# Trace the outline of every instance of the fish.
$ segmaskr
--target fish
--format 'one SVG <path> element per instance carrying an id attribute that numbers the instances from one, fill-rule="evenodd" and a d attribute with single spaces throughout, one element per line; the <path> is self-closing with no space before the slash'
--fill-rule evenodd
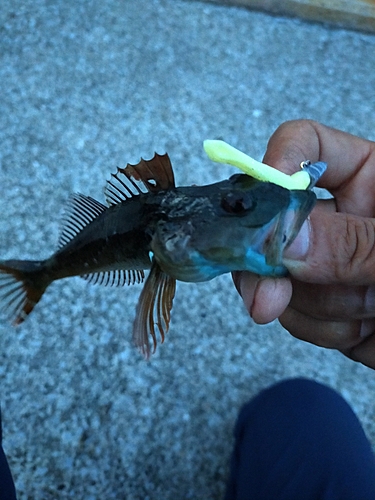
<path id="1" fill-rule="evenodd" d="M 3 311 L 16 327 L 25 321 L 51 283 L 57 280 L 78 276 L 92 283 L 115 286 L 145 282 L 137 306 L 133 329 L 133 342 L 147 359 L 155 352 L 158 332 L 162 344 L 169 327 L 177 280 L 188 282 L 204 282 L 228 272 L 245 270 L 267 276 L 283 276 L 288 273 L 282 261 L 284 250 L 291 244 L 317 201 L 312 189 L 288 189 L 272 182 L 261 181 L 245 174 L 236 174 L 227 179 L 203 186 L 184 186 L 176 187 L 173 170 L 169 156 L 156 154 L 149 160 L 141 159 L 137 165 L 128 164 L 111 175 L 104 189 L 107 205 L 81 193 L 73 194 L 68 201 L 56 252 L 44 260 L 0 260 L 0 302 Z M 146 280 L 144 271 L 149 271 Z"/>

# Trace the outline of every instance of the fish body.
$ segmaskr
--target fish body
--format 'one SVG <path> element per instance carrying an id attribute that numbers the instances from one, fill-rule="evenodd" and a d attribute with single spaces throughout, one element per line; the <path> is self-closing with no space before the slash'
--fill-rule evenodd
<path id="1" fill-rule="evenodd" d="M 69 202 L 58 250 L 48 259 L 41 261 L 28 261 L 16 260 L 0 261 L 0 299 L 17 325 L 24 320 L 42 296 L 45 290 L 53 281 L 78 275 L 93 282 L 115 285 L 144 281 L 144 269 L 150 271 L 139 300 L 133 334 L 135 342 L 146 356 L 150 354 L 149 334 L 156 346 L 155 326 L 159 331 L 163 340 L 169 324 L 176 280 L 191 282 L 206 281 L 229 271 L 246 270 L 264 275 L 277 276 L 285 275 L 287 271 L 282 262 L 283 251 L 292 242 L 317 199 L 311 190 L 290 190 L 272 183 L 259 181 L 243 174 L 237 174 L 226 180 L 205 186 L 175 187 L 172 168 L 168 156 L 156 156 L 150 161 L 142 161 L 137 165 L 129 165 L 112 176 L 105 189 L 108 206 L 81 194 L 73 195 Z"/>

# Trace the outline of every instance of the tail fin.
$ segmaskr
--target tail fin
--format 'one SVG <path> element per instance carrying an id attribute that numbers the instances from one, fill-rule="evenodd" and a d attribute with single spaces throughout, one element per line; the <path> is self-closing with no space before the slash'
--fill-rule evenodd
<path id="1" fill-rule="evenodd" d="M 46 277 L 45 269 L 43 261 L 7 260 L 9 261 L 0 261 L 0 311 L 5 312 L 12 321 L 14 325 L 18 325 L 24 321 L 39 301 L 50 282 Z"/>

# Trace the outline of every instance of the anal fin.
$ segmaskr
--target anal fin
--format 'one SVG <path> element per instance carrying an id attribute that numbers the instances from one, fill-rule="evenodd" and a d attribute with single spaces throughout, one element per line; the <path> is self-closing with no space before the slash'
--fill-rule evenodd
<path id="1" fill-rule="evenodd" d="M 106 286 L 123 286 L 126 284 L 128 285 L 143 282 L 144 276 L 144 270 L 124 270 L 120 269 L 118 270 L 114 270 L 92 273 L 79 276 L 92 284 L 98 284 Z"/>

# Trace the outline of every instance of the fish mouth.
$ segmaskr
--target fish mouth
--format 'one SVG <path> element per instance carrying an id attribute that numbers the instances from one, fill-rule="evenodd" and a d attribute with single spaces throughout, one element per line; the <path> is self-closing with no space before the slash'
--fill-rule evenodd
<path id="1" fill-rule="evenodd" d="M 268 228 L 268 232 L 265 236 L 262 252 L 264 254 L 267 264 L 273 267 L 279 266 L 283 264 L 283 252 L 289 247 L 296 237 L 300 230 L 304 222 L 307 218 L 315 203 L 315 200 L 309 199 L 310 203 L 306 203 L 306 206 L 294 206 L 294 203 L 280 213 L 272 225 Z"/>

